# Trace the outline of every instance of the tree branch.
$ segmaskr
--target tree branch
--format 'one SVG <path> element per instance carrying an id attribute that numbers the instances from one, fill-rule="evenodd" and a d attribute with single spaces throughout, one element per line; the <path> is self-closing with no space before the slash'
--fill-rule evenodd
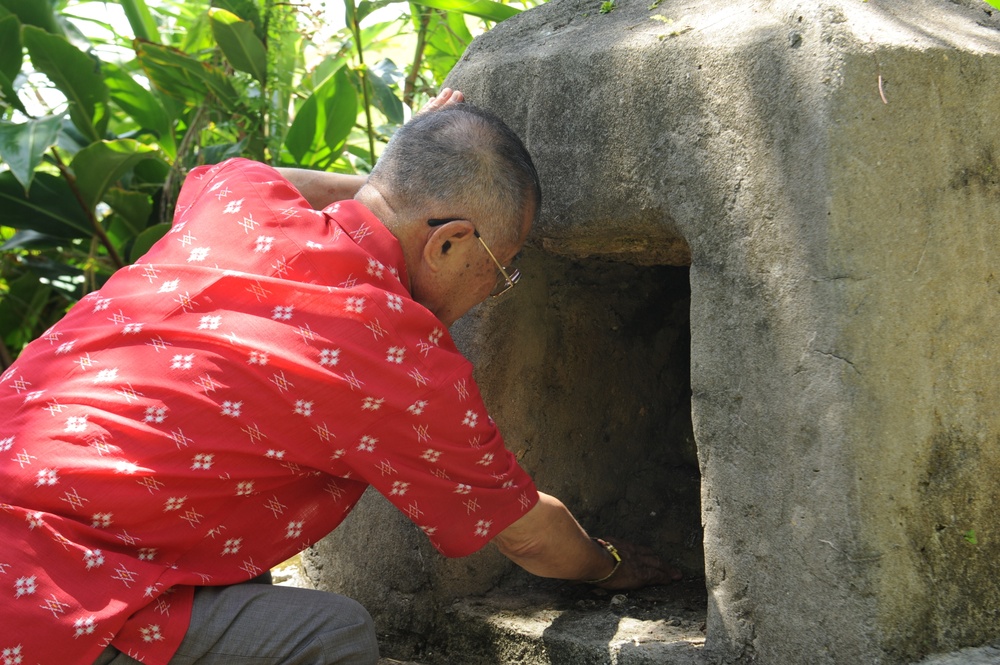
<path id="1" fill-rule="evenodd" d="M 94 210 L 87 205 L 78 187 L 74 176 L 65 165 L 56 149 L 52 147 L 51 152 L 54 157 L 57 166 L 62 176 L 67 182 L 77 201 L 83 210 L 93 228 L 95 236 L 105 248 L 116 269 L 124 267 L 124 262 L 94 214 Z"/>
<path id="2" fill-rule="evenodd" d="M 426 45 L 426 34 L 429 27 L 430 15 L 430 10 L 420 6 L 420 10 L 419 26 L 413 60 L 405 81 L 403 102 L 412 108 L 416 84 Z"/>

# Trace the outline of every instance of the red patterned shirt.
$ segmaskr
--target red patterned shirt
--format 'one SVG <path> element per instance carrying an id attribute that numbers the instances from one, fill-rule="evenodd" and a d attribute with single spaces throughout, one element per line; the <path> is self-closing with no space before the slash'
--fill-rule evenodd
<path id="1" fill-rule="evenodd" d="M 109 643 L 149 665 L 166 664 L 178 646 L 189 624 L 193 587 L 247 581 L 313 543 L 339 524 L 369 484 L 375 487 L 418 525 L 443 554 L 459 557 L 475 551 L 534 505 L 538 493 L 505 447 L 472 379 L 472 366 L 460 355 L 440 321 L 410 298 L 401 249 L 395 237 L 361 204 L 348 200 L 316 212 L 274 169 L 244 159 L 191 172 L 181 193 L 173 229 L 136 264 L 117 272 L 100 291 L 86 296 L 0 378 L 0 664 L 89 665 Z"/>

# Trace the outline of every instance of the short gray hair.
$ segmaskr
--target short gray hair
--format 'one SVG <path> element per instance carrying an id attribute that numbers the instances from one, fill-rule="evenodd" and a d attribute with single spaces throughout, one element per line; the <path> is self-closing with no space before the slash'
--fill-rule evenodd
<path id="1" fill-rule="evenodd" d="M 534 221 L 540 212 L 541 188 L 537 173 L 530 156 L 519 137 L 497 116 L 469 104 L 458 104 L 446 108 L 417 115 L 395 133 L 369 177 L 369 181 L 379 189 L 398 213 L 469 219 L 489 238 L 508 247 L 518 243 L 526 213 L 531 211 Z"/>

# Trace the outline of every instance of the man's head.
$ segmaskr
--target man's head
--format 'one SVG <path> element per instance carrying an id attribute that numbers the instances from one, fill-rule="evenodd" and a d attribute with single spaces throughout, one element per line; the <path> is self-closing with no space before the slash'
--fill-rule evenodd
<path id="1" fill-rule="evenodd" d="M 448 325 L 486 297 L 495 282 L 496 268 L 483 244 L 490 248 L 498 261 L 508 263 L 519 250 L 539 212 L 541 195 L 537 172 L 522 142 L 504 123 L 490 113 L 466 104 L 460 104 L 416 116 L 393 136 L 358 197 L 375 211 L 402 243 L 414 298 L 429 308 Z"/>

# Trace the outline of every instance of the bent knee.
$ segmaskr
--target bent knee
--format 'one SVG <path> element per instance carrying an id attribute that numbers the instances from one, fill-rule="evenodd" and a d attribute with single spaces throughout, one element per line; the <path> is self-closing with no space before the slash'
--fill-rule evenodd
<path id="1" fill-rule="evenodd" d="M 379 659 L 379 654 L 375 624 L 369 612 L 358 602 L 348 597 L 337 594 L 331 594 L 326 612 L 327 628 L 318 637 L 323 646 L 324 653 L 329 659 L 328 663 L 340 665 L 376 665 Z"/>

